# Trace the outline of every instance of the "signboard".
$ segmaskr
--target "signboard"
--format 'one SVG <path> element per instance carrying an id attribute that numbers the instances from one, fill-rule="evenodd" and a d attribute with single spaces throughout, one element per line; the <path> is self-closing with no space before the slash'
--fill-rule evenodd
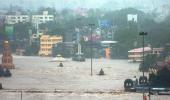
<path id="1" fill-rule="evenodd" d="M 99 27 L 102 28 L 106 28 L 110 27 L 110 24 L 108 20 L 99 20 L 98 23 L 99 23 Z"/>
<path id="2" fill-rule="evenodd" d="M 4 16 L 0 16 L 0 40 L 3 40 L 5 36 L 4 31 L 4 27 L 5 23 L 4 25 L 5 17 Z"/>
<path id="3" fill-rule="evenodd" d="M 5 28 L 5 35 L 9 40 L 13 40 L 13 35 L 14 29 L 12 25 L 6 25 Z"/>

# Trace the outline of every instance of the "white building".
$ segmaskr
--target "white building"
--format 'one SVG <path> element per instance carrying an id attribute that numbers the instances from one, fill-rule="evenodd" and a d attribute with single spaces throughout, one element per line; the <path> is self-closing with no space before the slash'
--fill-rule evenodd
<path id="1" fill-rule="evenodd" d="M 132 21 L 137 22 L 138 20 L 138 15 L 136 14 L 128 14 L 127 17 L 127 21 Z"/>
<path id="2" fill-rule="evenodd" d="M 41 15 L 32 15 L 32 23 L 36 25 L 38 24 L 45 23 L 49 21 L 54 21 L 54 15 L 50 15 L 49 16 L 48 11 L 43 11 L 43 14 Z"/>
<path id="3" fill-rule="evenodd" d="M 32 17 L 28 15 L 23 15 L 19 14 L 13 15 L 6 15 L 5 18 L 5 23 L 10 24 L 15 24 L 20 22 L 24 23 L 25 22 L 30 22 L 31 19 L 32 21 L 32 22 L 37 28 L 39 24 L 48 22 L 49 21 L 54 21 L 54 15 L 50 15 L 49 16 L 48 11 L 43 11 L 43 14 L 41 15 L 32 15 Z"/>
<path id="4" fill-rule="evenodd" d="M 137 48 L 133 49 L 127 52 L 130 54 L 128 55 L 130 63 L 131 62 L 139 62 L 143 61 L 143 48 Z M 164 48 L 158 48 L 144 47 L 144 56 L 146 56 L 148 54 L 156 54 L 157 56 L 161 56 L 159 55 L 163 52 Z"/>
<path id="5" fill-rule="evenodd" d="M 129 62 L 141 62 L 143 59 L 142 60 L 143 56 L 143 48 L 136 48 L 134 49 L 133 49 L 129 51 L 128 50 L 128 54 Z M 145 56 L 150 53 L 152 53 L 152 51 L 151 47 L 144 47 L 144 56 Z"/>
<path id="6" fill-rule="evenodd" d="M 156 54 L 157 56 L 161 56 L 159 55 L 163 52 L 164 48 L 153 48 L 152 50 L 152 54 Z"/>
<path id="7" fill-rule="evenodd" d="M 27 15 L 6 15 L 5 22 L 5 23 L 10 24 L 15 24 L 20 22 L 25 23 L 25 22 L 29 22 L 29 16 Z"/>

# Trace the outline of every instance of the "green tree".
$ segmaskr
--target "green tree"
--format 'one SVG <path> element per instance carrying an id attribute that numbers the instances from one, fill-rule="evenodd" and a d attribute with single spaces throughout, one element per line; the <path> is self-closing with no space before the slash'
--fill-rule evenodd
<path id="1" fill-rule="evenodd" d="M 129 23 L 128 27 L 117 29 L 114 36 L 114 40 L 118 41 L 118 43 L 117 48 L 118 46 L 120 56 L 123 56 L 124 54 L 124 57 L 127 57 L 128 53 L 129 50 L 139 46 L 140 45 L 140 41 L 137 28 L 137 24 L 134 22 L 129 22 Z"/>
<path id="2" fill-rule="evenodd" d="M 36 43 L 32 43 L 32 45 L 29 45 L 26 47 L 24 55 L 29 56 L 33 56 L 38 55 L 39 49 L 40 49 L 39 44 L 40 43 L 34 42 Z"/>
<path id="3" fill-rule="evenodd" d="M 14 24 L 14 34 L 16 39 L 21 40 L 25 39 L 29 39 L 29 35 L 28 30 L 32 27 L 31 23 L 27 22 L 28 23 L 18 23 Z"/>
<path id="4" fill-rule="evenodd" d="M 153 66 L 157 61 L 157 55 L 155 54 L 148 54 L 148 55 L 144 57 L 144 65 L 143 67 L 143 62 L 140 63 L 139 70 L 142 71 L 148 71 L 150 67 L 154 67 Z"/>

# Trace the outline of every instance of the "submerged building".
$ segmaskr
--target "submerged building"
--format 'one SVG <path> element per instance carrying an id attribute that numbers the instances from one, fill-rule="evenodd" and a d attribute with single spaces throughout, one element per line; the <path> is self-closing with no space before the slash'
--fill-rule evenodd
<path id="1" fill-rule="evenodd" d="M 128 52 L 128 57 L 130 62 L 139 62 L 143 61 L 143 48 L 136 48 L 134 49 L 133 49 L 129 51 Z M 162 52 L 164 49 L 162 48 L 158 48 L 144 47 L 144 56 L 146 56 L 148 54 L 154 54 L 158 56 L 160 56 Z"/>
<path id="2" fill-rule="evenodd" d="M 129 51 L 128 50 L 128 54 L 129 62 L 141 62 L 143 57 L 143 48 L 136 48 L 134 49 L 133 49 Z M 151 53 L 152 50 L 151 47 L 144 47 L 144 56 L 145 56 L 150 53 Z"/>

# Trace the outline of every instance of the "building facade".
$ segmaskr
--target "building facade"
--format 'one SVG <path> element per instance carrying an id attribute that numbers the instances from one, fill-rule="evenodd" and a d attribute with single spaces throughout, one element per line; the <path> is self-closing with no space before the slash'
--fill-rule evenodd
<path id="1" fill-rule="evenodd" d="M 136 14 L 127 14 L 127 21 L 132 21 L 137 22 L 138 20 L 138 15 Z"/>
<path id="2" fill-rule="evenodd" d="M 159 55 L 163 52 L 164 48 L 153 48 L 152 50 L 152 54 L 156 54 L 157 56 L 161 56 Z"/>
<path id="3" fill-rule="evenodd" d="M 53 35 L 55 36 L 46 35 L 42 35 L 40 38 L 40 46 L 39 55 L 44 56 L 51 56 L 52 54 L 52 49 L 54 44 L 58 43 L 63 41 L 63 37 L 61 36 Z"/>
<path id="4" fill-rule="evenodd" d="M 136 48 L 134 49 L 133 49 L 129 51 L 128 50 L 128 54 L 129 62 L 139 62 L 143 61 L 143 48 Z M 151 47 L 144 47 L 144 56 L 145 56 L 150 53 L 152 53 L 152 51 Z"/>
<path id="5" fill-rule="evenodd" d="M 15 24 L 21 22 L 23 23 L 28 22 L 30 21 L 30 17 L 27 15 L 6 15 L 5 22 L 5 23 L 10 24 Z"/>
<path id="6" fill-rule="evenodd" d="M 128 55 L 130 63 L 131 62 L 139 62 L 143 61 L 143 48 L 135 48 L 137 49 L 133 49 L 127 52 L 130 54 Z M 151 50 L 151 47 L 145 47 L 144 50 L 144 56 L 146 56 L 148 54 L 154 54 L 158 56 L 160 56 L 164 49 L 165 48 L 152 48 Z"/>
<path id="7" fill-rule="evenodd" d="M 54 21 L 54 15 L 50 15 L 49 16 L 48 11 L 43 11 L 43 14 L 41 15 L 32 15 L 32 23 L 37 24 L 45 23 L 50 21 Z"/>
<path id="8" fill-rule="evenodd" d="M 5 15 L 5 23 L 10 24 L 15 24 L 20 22 L 24 23 L 25 22 L 31 22 L 35 25 L 37 26 L 37 24 L 45 23 L 49 21 L 54 21 L 55 17 L 54 19 L 54 15 L 50 15 L 49 16 L 48 11 L 43 11 L 43 14 L 39 15 L 31 15 L 33 16 L 25 15 L 18 14 L 12 15 Z"/>

